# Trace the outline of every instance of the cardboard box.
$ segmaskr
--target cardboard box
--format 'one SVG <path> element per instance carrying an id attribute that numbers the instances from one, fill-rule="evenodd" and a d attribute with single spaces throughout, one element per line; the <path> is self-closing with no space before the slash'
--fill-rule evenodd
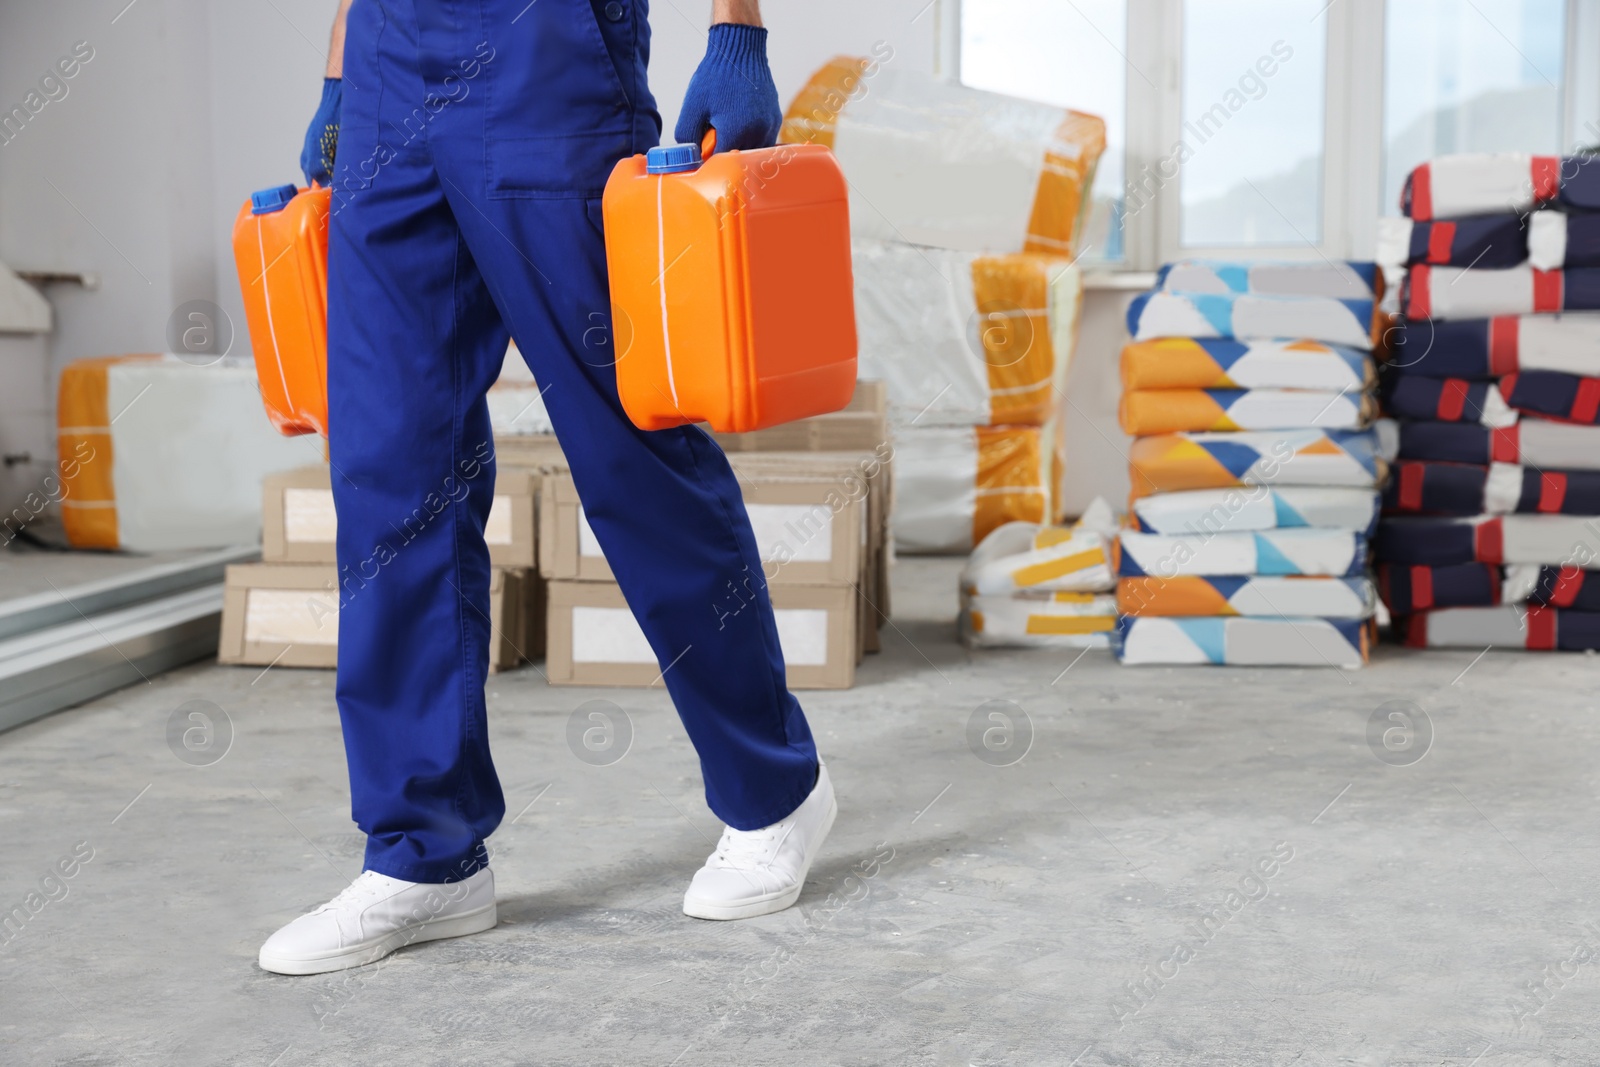
<path id="1" fill-rule="evenodd" d="M 868 651 L 877 651 L 877 631 L 888 619 L 891 609 L 889 597 L 889 570 L 893 557 L 893 543 L 888 530 L 893 501 L 892 451 L 886 447 L 878 451 L 843 453 L 751 453 L 729 455 L 730 462 L 742 478 L 752 478 L 766 474 L 786 474 L 798 471 L 825 474 L 833 480 L 836 488 L 847 495 L 862 496 L 865 489 L 867 537 L 864 546 L 865 564 L 860 581 L 863 600 L 876 618 L 866 637 Z"/>
<path id="2" fill-rule="evenodd" d="M 703 426 L 727 453 L 774 452 L 871 452 L 879 450 L 888 439 L 888 398 L 885 383 L 873 380 L 860 380 L 850 403 L 843 410 L 744 434 L 718 434 Z M 552 434 L 496 436 L 495 447 L 498 464 L 536 470 L 546 473 L 567 468 L 560 444 Z"/>
<path id="3" fill-rule="evenodd" d="M 334 668 L 337 664 L 339 594 L 335 586 L 337 572 L 332 564 L 281 564 L 236 564 L 227 568 L 218 661 L 225 664 L 319 668 Z M 545 583 L 533 569 L 495 569 L 491 573 L 490 604 L 491 638 L 489 664 L 491 674 L 544 655 Z"/>
<path id="4" fill-rule="evenodd" d="M 837 451 L 870 452 L 879 449 L 888 438 L 887 405 L 887 389 L 882 381 L 860 381 L 850 404 L 842 411 L 814 417 L 744 434 L 711 433 L 727 453 L 759 452 L 833 452 Z"/>
<path id="5" fill-rule="evenodd" d="M 664 685 L 661 668 L 616 584 L 607 582 L 559 581 L 550 582 L 546 674 L 550 685 L 637 687 Z M 859 654 L 857 594 L 851 586 L 770 585 L 769 590 L 786 663 L 788 686 L 794 689 L 842 689 L 851 687 Z"/>
<path id="6" fill-rule="evenodd" d="M 862 578 L 867 534 L 864 500 L 846 495 L 835 479 L 765 476 L 741 479 L 742 492 L 769 584 L 856 584 Z M 549 579 L 611 581 L 615 578 L 587 521 L 570 473 L 546 474 L 541 494 L 540 529 L 540 570 Z"/>
<path id="7" fill-rule="evenodd" d="M 746 483 L 767 477 L 811 479 L 828 478 L 842 495 L 865 499 L 865 537 L 862 549 L 862 567 L 853 582 L 860 591 L 861 644 L 866 652 L 879 651 L 879 630 L 891 613 L 889 590 L 893 546 L 888 527 L 893 501 L 892 450 L 886 440 L 887 394 L 882 382 L 862 381 L 844 416 L 873 419 L 874 429 L 853 436 L 825 427 L 847 425 L 836 416 L 821 416 L 823 429 L 792 431 L 785 426 L 745 436 L 732 447 L 752 447 L 760 451 L 730 451 L 728 457 L 737 475 Z M 539 507 L 541 572 L 566 579 L 611 580 L 610 570 L 598 556 L 591 532 L 587 531 L 569 478 L 546 501 L 541 483 Z M 569 471 L 563 455 L 553 436 L 498 437 L 495 445 L 501 466 L 515 465 L 549 474 Z M 795 451 L 767 451 L 783 442 L 782 433 L 799 433 L 789 441 L 807 446 Z M 855 440 L 863 448 L 811 450 L 813 445 L 845 445 Z M 557 550 L 558 530 L 567 532 L 567 548 Z"/>
<path id="8" fill-rule="evenodd" d="M 316 465 L 270 475 L 263 481 L 263 561 L 275 563 L 335 563 L 336 519 L 328 465 Z M 536 567 L 536 492 L 538 475 L 526 469 L 501 467 L 497 474 L 494 499 L 485 530 L 492 565 L 509 568 Z M 422 500 L 417 506 L 427 515 Z M 405 529 L 403 520 L 395 527 Z"/>
<path id="9" fill-rule="evenodd" d="M 534 471 L 540 474 L 567 469 L 567 463 L 559 442 L 553 435 L 545 434 L 496 436 L 494 442 L 497 465 L 501 469 L 509 467 Z"/>

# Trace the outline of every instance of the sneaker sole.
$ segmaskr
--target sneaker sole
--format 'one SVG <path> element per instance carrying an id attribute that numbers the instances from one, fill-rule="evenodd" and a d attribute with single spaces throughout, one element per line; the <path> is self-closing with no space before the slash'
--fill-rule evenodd
<path id="1" fill-rule="evenodd" d="M 693 898 L 686 895 L 683 906 L 683 914 L 696 918 L 721 921 L 749 918 L 779 912 L 792 906 L 798 899 L 815 858 L 826 839 L 837 816 L 837 798 L 830 798 L 830 806 L 820 830 L 808 851 L 803 868 L 794 886 L 780 893 L 752 899 L 734 905 Z"/>
<path id="2" fill-rule="evenodd" d="M 491 903 L 474 911 L 431 921 L 395 931 L 381 938 L 344 948 L 332 954 L 306 958 L 271 956 L 262 951 L 258 957 L 258 965 L 269 972 L 287 975 L 307 975 L 331 972 L 372 964 L 409 945 L 469 935 L 492 929 L 497 923 L 497 903 Z"/>

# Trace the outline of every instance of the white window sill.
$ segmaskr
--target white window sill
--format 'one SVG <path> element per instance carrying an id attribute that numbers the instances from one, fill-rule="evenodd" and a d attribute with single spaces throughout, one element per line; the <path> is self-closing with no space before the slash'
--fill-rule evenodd
<path id="1" fill-rule="evenodd" d="M 1117 270 L 1089 268 L 1084 271 L 1084 288 L 1089 291 L 1143 291 L 1154 288 L 1156 277 L 1155 272 L 1128 270 Z"/>

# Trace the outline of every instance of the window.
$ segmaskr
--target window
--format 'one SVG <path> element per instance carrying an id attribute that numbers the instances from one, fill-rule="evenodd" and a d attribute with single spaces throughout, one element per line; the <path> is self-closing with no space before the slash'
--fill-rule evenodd
<path id="1" fill-rule="evenodd" d="M 1600 0 L 942 0 L 941 65 L 976 87 L 1101 114 L 1107 121 L 1108 149 L 1095 184 L 1091 255 L 1144 271 L 1185 255 L 1285 258 L 1371 258 L 1378 216 L 1397 213 L 1400 187 L 1415 164 L 1447 153 L 1509 151 L 1556 153 L 1600 146 Z"/>
<path id="2" fill-rule="evenodd" d="M 1317 245 L 1322 244 L 1326 29 L 1327 21 L 1318 17 L 1327 0 L 1190 0 L 1184 7 L 1182 55 L 1182 145 L 1190 154 L 1181 160 L 1181 243 L 1186 247 L 1277 245 Z"/>
<path id="3" fill-rule="evenodd" d="M 1096 114 L 1106 121 L 1107 145 L 1093 184 L 1090 222 L 1083 244 L 1086 260 L 1121 260 L 1123 256 L 1123 193 L 1125 168 L 1127 0 L 966 0 L 961 7 L 960 81 L 970 86 Z"/>
<path id="4" fill-rule="evenodd" d="M 1458 0 L 1409 0 L 1387 4 L 1382 210 L 1395 214 L 1405 177 L 1417 165 L 1436 156 L 1456 152 L 1518 151 L 1551 154 L 1561 152 L 1566 4 L 1561 0 L 1497 0 L 1492 4 L 1462 3 Z"/>

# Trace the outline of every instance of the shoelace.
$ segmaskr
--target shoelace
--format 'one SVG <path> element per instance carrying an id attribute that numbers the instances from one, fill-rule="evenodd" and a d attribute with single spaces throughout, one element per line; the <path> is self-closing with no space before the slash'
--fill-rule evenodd
<path id="1" fill-rule="evenodd" d="M 363 906 L 386 898 L 389 894 L 376 877 L 369 877 L 374 872 L 363 872 L 360 876 L 331 900 L 315 909 L 311 914 L 318 914 L 341 908 L 347 905 Z"/>
<path id="2" fill-rule="evenodd" d="M 775 857 L 781 840 L 773 827 L 755 831 L 738 831 L 726 828 L 713 857 L 722 867 L 745 868 L 769 865 Z M 786 829 L 783 837 L 788 837 Z"/>

